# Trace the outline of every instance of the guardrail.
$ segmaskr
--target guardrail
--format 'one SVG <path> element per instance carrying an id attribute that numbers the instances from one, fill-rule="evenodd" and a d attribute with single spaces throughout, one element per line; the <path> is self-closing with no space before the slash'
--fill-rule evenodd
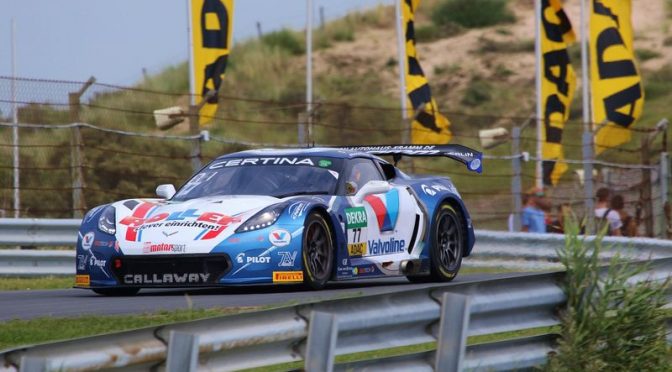
<path id="1" fill-rule="evenodd" d="M 154 327 L 131 331 L 16 349 L 0 352 L 1 371 L 66 371 L 126 367 L 135 370 L 146 370 L 164 368 L 168 371 L 227 370 L 272 366 L 293 362 L 303 362 L 307 371 L 358 370 L 374 364 L 377 370 L 389 367 L 394 369 L 452 371 L 466 370 L 481 371 L 495 371 L 528 369 L 542 364 L 556 345 L 556 335 L 549 334 L 467 346 L 467 337 L 559 325 L 558 312 L 567 299 L 558 284 L 565 277 L 563 272 L 527 275 L 447 286 L 439 284 L 432 287 L 340 300 L 335 300 Z M 359 354 L 364 360 L 335 364 L 335 356 L 400 348 L 417 346 L 436 341 L 436 350 L 380 359 Z M 648 271 L 631 280 L 665 280 L 672 270 L 672 258 L 653 260 Z"/>
<path id="2" fill-rule="evenodd" d="M 497 267 L 525 271 L 553 270 L 562 268 L 558 261 L 556 250 L 564 245 L 564 236 L 556 234 L 544 234 L 516 233 L 476 230 L 477 241 L 472 256 L 464 260 L 464 267 Z M 77 239 L 77 233 L 81 220 L 73 219 L 0 219 L 0 245 L 65 246 L 75 246 Z M 74 275 L 74 251 L 54 251 L 0 250 L 0 276 L 63 275 Z M 672 256 L 672 240 L 664 240 L 643 238 L 605 237 L 604 242 L 605 247 L 614 246 L 619 248 L 603 250 L 602 258 L 607 260 L 617 253 L 630 261 L 638 261 Z M 588 240 L 595 239 L 589 236 Z"/>

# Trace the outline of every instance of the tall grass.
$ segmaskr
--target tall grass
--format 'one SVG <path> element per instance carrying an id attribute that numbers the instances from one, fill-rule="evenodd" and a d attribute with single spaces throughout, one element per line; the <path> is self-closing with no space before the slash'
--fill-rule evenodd
<path id="1" fill-rule="evenodd" d="M 669 281 L 644 281 L 634 284 L 628 282 L 630 278 L 644 273 L 649 266 L 629 264 L 617 255 L 610 262 L 606 270 L 601 270 L 599 257 L 603 249 L 602 239 L 603 233 L 593 241 L 589 242 L 580 237 L 577 223 L 573 220 L 567 227 L 566 246 L 557 253 L 567 272 L 563 287 L 568 299 L 566 309 L 562 314 L 562 328 L 558 354 L 551 357 L 547 371 L 669 371 L 672 360 L 672 355 L 666 341 L 666 313 L 664 309 Z"/>

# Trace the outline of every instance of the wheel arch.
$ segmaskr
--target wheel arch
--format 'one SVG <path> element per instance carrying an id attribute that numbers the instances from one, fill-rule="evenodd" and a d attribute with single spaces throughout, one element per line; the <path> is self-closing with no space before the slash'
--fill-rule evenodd
<path id="1" fill-rule="evenodd" d="M 469 256 L 472 250 L 475 240 L 471 219 L 465 206 L 461 199 L 458 198 L 453 195 L 447 195 L 436 205 L 438 206 L 445 203 L 449 205 L 457 211 L 462 221 L 464 231 L 465 241 L 465 252 L 463 252 L 463 257 Z"/>

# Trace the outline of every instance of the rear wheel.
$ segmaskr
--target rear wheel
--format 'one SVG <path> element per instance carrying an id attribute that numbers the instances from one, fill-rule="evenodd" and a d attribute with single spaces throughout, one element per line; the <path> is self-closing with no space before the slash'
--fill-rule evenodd
<path id="1" fill-rule="evenodd" d="M 460 213 L 455 208 L 448 204 L 442 204 L 439 208 L 435 217 L 431 234 L 430 259 L 430 276 L 409 276 L 408 279 L 412 282 L 418 283 L 425 282 L 445 282 L 453 280 L 457 274 L 461 266 L 465 243 L 465 231 Z"/>
<path id="2" fill-rule="evenodd" d="M 334 254 L 334 245 L 332 237 L 330 225 L 321 214 L 314 212 L 309 215 L 305 222 L 303 235 L 302 254 L 304 278 L 304 284 L 312 289 L 322 289 L 326 284 L 331 276 L 333 268 Z"/>
<path id="3" fill-rule="evenodd" d="M 137 294 L 140 290 L 139 288 L 94 288 L 92 291 L 100 295 L 111 296 L 133 296 Z"/>

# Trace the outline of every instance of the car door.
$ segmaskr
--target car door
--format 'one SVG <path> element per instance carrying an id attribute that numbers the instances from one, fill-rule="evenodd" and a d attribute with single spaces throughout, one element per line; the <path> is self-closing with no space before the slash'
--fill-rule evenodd
<path id="1" fill-rule="evenodd" d="M 360 204 L 355 198 L 351 198 L 352 207 L 345 210 L 346 218 L 346 231 L 348 242 L 348 250 L 350 257 L 363 257 L 375 262 L 388 263 L 380 268 L 386 271 L 396 272 L 400 261 L 409 258 L 409 249 L 413 241 L 414 225 L 416 221 L 417 204 L 415 200 L 405 187 L 392 185 L 391 189 L 384 193 L 366 195 Z M 358 191 L 369 181 L 384 181 L 384 177 L 377 165 L 370 159 L 353 159 L 346 173 L 345 181 L 355 188 L 351 193 Z"/>

